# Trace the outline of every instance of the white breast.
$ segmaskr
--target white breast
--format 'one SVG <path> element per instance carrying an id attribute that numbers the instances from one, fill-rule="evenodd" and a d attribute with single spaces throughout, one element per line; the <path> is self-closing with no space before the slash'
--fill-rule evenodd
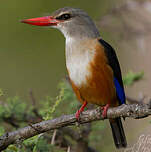
<path id="1" fill-rule="evenodd" d="M 89 64 L 92 60 L 94 56 L 94 51 L 89 49 L 82 45 L 83 46 L 79 46 L 82 44 L 72 43 L 71 40 L 69 45 L 69 42 L 66 46 L 66 64 L 68 71 L 70 79 L 74 82 L 74 84 L 80 87 L 82 84 L 86 84 L 87 82 L 87 77 L 91 76 L 91 72 L 89 66 L 91 64 Z M 87 49 L 89 50 L 86 50 Z"/>

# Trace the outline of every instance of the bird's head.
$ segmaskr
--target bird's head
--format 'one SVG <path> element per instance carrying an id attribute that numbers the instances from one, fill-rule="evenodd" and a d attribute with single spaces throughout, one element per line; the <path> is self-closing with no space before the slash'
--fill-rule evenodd
<path id="1" fill-rule="evenodd" d="M 94 38 L 99 36 L 99 33 L 94 23 L 87 13 L 82 10 L 77 8 L 66 7 L 57 10 L 50 16 L 48 16 L 36 18 L 22 20 L 21 22 L 33 25 L 42 26 L 46 26 L 53 27 L 58 29 L 63 33 L 66 38 L 69 36 L 72 37 L 76 37 L 76 36 L 80 37 L 83 36 L 92 37 Z"/>

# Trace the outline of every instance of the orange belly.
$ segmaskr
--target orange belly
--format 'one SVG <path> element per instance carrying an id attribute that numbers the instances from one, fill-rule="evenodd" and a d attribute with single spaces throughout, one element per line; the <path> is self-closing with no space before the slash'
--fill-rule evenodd
<path id="1" fill-rule="evenodd" d="M 91 74 L 89 77 L 86 77 L 87 83 L 80 86 L 76 86 L 73 81 L 71 81 L 72 87 L 77 97 L 82 104 L 85 100 L 86 101 L 89 103 L 95 104 L 101 106 L 108 104 L 111 106 L 116 106 L 118 105 L 118 101 L 116 95 L 116 91 L 113 80 L 113 72 L 111 68 L 108 64 L 107 59 L 104 52 L 104 48 L 100 46 L 98 46 L 97 48 L 96 46 L 96 51 L 94 59 L 90 62 L 89 67 Z"/>
<path id="2" fill-rule="evenodd" d="M 95 71 L 95 75 L 91 75 L 93 76 L 91 78 L 87 78 L 87 84 L 80 86 L 82 87 L 77 87 L 74 83 L 74 82 L 70 81 L 72 82 L 72 86 L 74 91 L 80 102 L 88 101 L 86 102 L 98 105 L 103 106 L 107 104 L 110 104 L 110 106 L 116 106 L 117 104 L 116 94 L 114 85 L 113 81 L 112 74 L 109 75 L 108 71 L 106 69 L 107 67 L 98 71 Z"/>

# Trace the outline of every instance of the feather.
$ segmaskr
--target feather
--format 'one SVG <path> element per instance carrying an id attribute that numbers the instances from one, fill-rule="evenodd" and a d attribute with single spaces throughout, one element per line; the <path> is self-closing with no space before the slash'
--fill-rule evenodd
<path id="1" fill-rule="evenodd" d="M 120 85 L 116 77 L 114 77 L 114 82 L 116 89 L 117 96 L 120 101 L 119 105 L 120 104 L 124 104 L 125 102 L 125 95 L 124 90 Z"/>

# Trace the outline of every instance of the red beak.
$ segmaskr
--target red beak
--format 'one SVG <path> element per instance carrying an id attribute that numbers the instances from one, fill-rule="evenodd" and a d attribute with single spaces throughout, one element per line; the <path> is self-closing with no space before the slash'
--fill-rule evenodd
<path id="1" fill-rule="evenodd" d="M 58 21 L 54 18 L 51 16 L 47 16 L 43 17 L 29 19 L 27 19 L 20 21 L 23 23 L 32 24 L 30 25 L 44 26 L 53 26 L 58 25 L 56 24 L 60 21 Z"/>

